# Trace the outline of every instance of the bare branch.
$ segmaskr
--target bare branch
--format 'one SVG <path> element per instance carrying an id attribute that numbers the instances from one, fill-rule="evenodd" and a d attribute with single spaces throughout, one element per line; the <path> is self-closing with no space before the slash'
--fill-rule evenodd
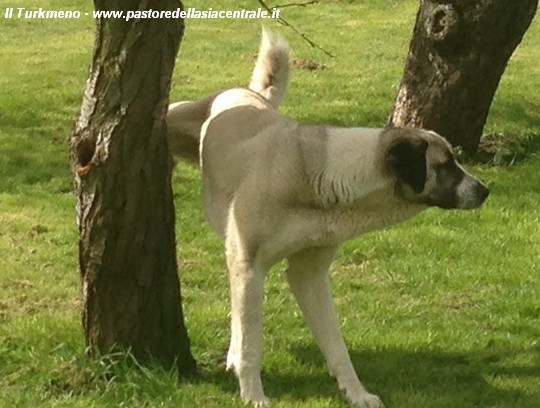
<path id="1" fill-rule="evenodd" d="M 297 7 L 295 6 L 301 7 L 305 7 L 310 5 L 319 3 L 322 0 L 313 0 L 303 3 L 289 3 L 281 5 L 276 5 L 272 7 L 280 9 L 288 7 Z"/>
<path id="2" fill-rule="evenodd" d="M 318 49 L 330 57 L 334 58 L 336 56 L 331 53 L 310 39 L 302 32 L 292 25 L 286 20 L 282 16 L 278 17 L 278 21 L 283 25 L 290 28 L 307 42 L 314 48 Z M 272 13 L 272 9 L 266 4 L 264 0 L 257 0 L 260 5 L 266 10 L 270 13 Z"/>

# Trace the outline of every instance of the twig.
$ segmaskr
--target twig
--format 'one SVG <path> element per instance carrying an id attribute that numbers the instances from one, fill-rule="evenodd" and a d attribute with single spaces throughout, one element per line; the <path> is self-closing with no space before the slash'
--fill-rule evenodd
<path id="1" fill-rule="evenodd" d="M 272 7 L 275 8 L 280 9 L 284 8 L 289 7 L 294 7 L 296 6 L 301 7 L 305 7 L 310 5 L 319 3 L 322 0 L 313 0 L 303 3 L 289 3 L 281 5 L 276 5 Z"/>
<path id="2" fill-rule="evenodd" d="M 314 48 L 318 49 L 324 53 L 328 56 L 333 58 L 336 56 L 331 53 L 310 39 L 302 32 L 301 32 L 282 17 L 280 15 L 277 20 L 283 25 L 290 28 L 307 42 Z M 271 14 L 272 9 L 266 4 L 264 0 L 257 0 L 260 5 Z"/>

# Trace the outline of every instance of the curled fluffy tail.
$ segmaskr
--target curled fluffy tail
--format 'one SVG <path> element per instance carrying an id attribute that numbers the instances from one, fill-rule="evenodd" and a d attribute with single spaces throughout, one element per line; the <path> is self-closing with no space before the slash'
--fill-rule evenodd
<path id="1" fill-rule="evenodd" d="M 261 41 L 257 60 L 252 75 L 251 81 L 249 88 L 263 96 L 269 101 L 271 105 L 277 108 L 285 94 L 287 88 L 290 66 L 290 57 L 289 46 L 285 39 L 263 28 Z"/>

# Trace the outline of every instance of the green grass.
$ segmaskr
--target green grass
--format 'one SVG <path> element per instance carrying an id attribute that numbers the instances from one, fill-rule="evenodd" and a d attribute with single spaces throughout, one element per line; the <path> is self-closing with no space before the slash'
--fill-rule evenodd
<path id="1" fill-rule="evenodd" d="M 241 407 L 235 379 L 223 370 L 223 359 L 228 345 L 228 294 L 221 245 L 204 222 L 200 204 L 198 170 L 181 164 L 174 175 L 182 287 L 187 323 L 201 374 L 197 380 L 179 383 L 174 374 L 158 368 L 136 368 L 127 355 L 124 363 L 86 359 L 80 317 L 79 284 L 73 186 L 69 170 L 67 137 L 78 112 L 93 43 L 93 21 L 6 20 L 0 17 L 0 278 L 0 407 Z M 540 24 L 536 20 L 512 60 L 498 90 L 485 133 L 526 137 L 528 148 L 512 166 L 470 166 L 470 170 L 488 182 L 493 192 L 483 209 L 471 212 L 429 211 L 401 226 L 368 235 L 345 245 L 332 270 L 336 302 L 355 367 L 368 388 L 382 396 L 388 407 L 409 408 L 534 408 L 540 406 L 540 168 L 540 98 L 536 86 L 540 72 Z M 333 1 L 311 7 L 283 9 L 284 16 L 318 43 L 338 56 L 332 59 L 315 50 L 285 28 L 273 26 L 289 38 L 296 58 L 314 60 L 327 68 L 314 71 L 295 69 L 282 111 L 300 121 L 346 125 L 380 126 L 384 124 L 398 86 L 417 7 L 416 1 Z M 266 392 L 277 407 L 345 407 L 286 285 L 281 266 L 269 275 L 266 289 L 264 379 Z M 174 78 L 172 99 L 195 99 L 211 91 L 247 83 L 259 39 L 260 21 L 189 20 Z M 91 4 L 80 0 L 25 0 L 26 7 L 90 10 Z M 234 5 L 256 8 L 255 1 L 238 1 Z M 185 3 L 202 8 L 209 4 L 200 0 Z M 8 0 L 4 7 L 21 7 L 19 2 Z M 212 7 L 227 8 L 229 3 L 213 2 Z"/>

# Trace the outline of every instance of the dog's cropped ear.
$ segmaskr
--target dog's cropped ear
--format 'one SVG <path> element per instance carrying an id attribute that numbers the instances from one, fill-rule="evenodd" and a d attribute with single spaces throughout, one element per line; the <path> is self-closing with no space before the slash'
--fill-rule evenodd
<path id="1" fill-rule="evenodd" d="M 418 194 L 424 190 L 426 179 L 426 154 L 428 142 L 420 138 L 410 137 L 402 137 L 395 140 L 390 146 L 387 153 L 387 162 L 394 173 L 401 181 L 411 187 L 414 192 Z"/>

